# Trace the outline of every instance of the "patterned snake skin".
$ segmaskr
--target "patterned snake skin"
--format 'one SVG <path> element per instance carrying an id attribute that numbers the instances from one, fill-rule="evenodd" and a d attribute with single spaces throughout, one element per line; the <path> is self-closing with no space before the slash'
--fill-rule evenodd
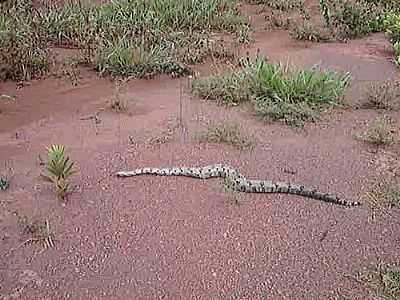
<path id="1" fill-rule="evenodd" d="M 247 179 L 241 174 L 233 168 L 229 166 L 220 164 L 216 164 L 203 167 L 184 167 L 162 168 L 142 168 L 129 171 L 121 171 L 116 173 L 116 176 L 121 177 L 129 177 L 148 174 L 150 175 L 173 176 L 184 176 L 202 179 L 218 177 L 224 178 L 232 189 L 239 192 L 256 193 L 282 193 L 300 195 L 306 197 L 349 207 L 362 205 L 360 204 L 362 203 L 339 198 L 338 196 L 330 194 L 322 193 L 316 190 L 305 187 L 301 185 L 293 184 L 285 182 L 276 182 L 261 180 L 251 180 Z"/>

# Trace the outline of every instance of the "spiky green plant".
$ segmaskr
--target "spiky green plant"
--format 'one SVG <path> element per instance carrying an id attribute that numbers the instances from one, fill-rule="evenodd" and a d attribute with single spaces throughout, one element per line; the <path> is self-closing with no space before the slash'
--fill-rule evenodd
<path id="1" fill-rule="evenodd" d="M 69 189 L 69 185 L 67 182 L 68 178 L 76 172 L 73 169 L 74 162 L 70 161 L 69 157 L 65 155 L 65 146 L 61 145 L 53 145 L 47 148 L 48 154 L 48 160 L 46 164 L 47 175 L 41 175 L 44 179 L 54 184 L 56 188 L 57 195 L 60 199 L 64 200 L 66 197 Z"/>
<path id="2" fill-rule="evenodd" d="M 3 178 L 0 177 L 0 190 L 6 190 L 9 186 L 9 181 L 7 179 Z"/>

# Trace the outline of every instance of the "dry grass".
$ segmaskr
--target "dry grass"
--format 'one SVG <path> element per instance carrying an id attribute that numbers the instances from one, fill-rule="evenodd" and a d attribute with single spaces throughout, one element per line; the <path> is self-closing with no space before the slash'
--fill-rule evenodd
<path id="1" fill-rule="evenodd" d="M 208 127 L 206 131 L 198 133 L 198 139 L 203 142 L 214 143 L 221 143 L 230 145 L 240 150 L 243 150 L 247 149 L 252 150 L 255 145 L 255 140 L 253 137 L 244 135 L 242 131 L 242 127 L 238 123 L 229 121 L 225 121 L 218 124 L 214 124 Z"/>
<path id="2" fill-rule="evenodd" d="M 121 92 L 124 87 L 125 87 L 127 82 L 128 82 L 129 78 L 128 79 L 122 80 L 116 80 L 114 92 L 110 100 L 110 106 L 112 110 L 118 113 L 127 112 L 128 112 L 129 108 L 128 100 Z"/>
<path id="3" fill-rule="evenodd" d="M 26 216 L 21 216 L 17 214 L 17 223 L 23 235 L 28 235 L 31 237 L 23 243 L 25 244 L 28 242 L 38 242 L 42 244 L 46 248 L 54 247 L 54 234 L 51 229 L 48 219 L 46 219 L 43 221 L 36 219 L 29 218 Z"/>
<path id="4" fill-rule="evenodd" d="M 361 279 L 369 285 L 373 290 L 375 295 L 374 299 L 381 300 L 396 300 L 400 299 L 400 266 L 389 266 L 385 267 L 379 266 L 371 271 L 361 276 Z"/>
<path id="5" fill-rule="evenodd" d="M 400 82 L 393 82 L 389 81 L 382 83 L 380 82 L 371 84 L 371 85 L 367 93 L 367 98 L 365 103 L 363 103 L 362 108 L 376 109 L 389 110 L 400 110 Z"/>
<path id="6" fill-rule="evenodd" d="M 319 28 L 311 23 L 307 21 L 306 21 L 296 26 L 295 26 L 290 30 L 290 34 L 292 38 L 299 40 L 304 40 L 314 42 L 325 42 L 329 40 L 331 38 L 321 29 L 323 28 Z"/>
<path id="7" fill-rule="evenodd" d="M 396 140 L 394 134 L 396 130 L 392 120 L 388 118 L 384 117 L 379 117 L 371 124 L 370 124 L 368 128 L 364 133 L 356 135 L 356 138 L 366 143 L 377 146 L 381 146 L 393 144 Z"/>
<path id="8" fill-rule="evenodd" d="M 367 193 L 367 200 L 373 208 L 396 207 L 400 206 L 400 182 L 397 180 L 383 180 L 376 183 L 373 187 L 371 191 Z"/>

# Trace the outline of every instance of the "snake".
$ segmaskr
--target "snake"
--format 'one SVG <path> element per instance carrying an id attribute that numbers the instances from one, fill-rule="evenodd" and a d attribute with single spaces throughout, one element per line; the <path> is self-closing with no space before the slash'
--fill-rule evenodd
<path id="1" fill-rule="evenodd" d="M 206 179 L 219 177 L 224 179 L 228 186 L 228 187 L 237 192 L 252 193 L 277 193 L 297 195 L 321 201 L 348 207 L 360 206 L 362 204 L 357 201 L 353 201 L 339 197 L 338 195 L 320 192 L 316 189 L 293 183 L 264 180 L 256 180 L 248 179 L 231 166 L 223 164 L 214 164 L 201 167 L 175 167 L 155 168 L 149 167 L 139 168 L 128 171 L 122 171 L 116 172 L 116 177 L 130 177 L 142 175 L 177 176 L 183 176 L 200 179 Z"/>

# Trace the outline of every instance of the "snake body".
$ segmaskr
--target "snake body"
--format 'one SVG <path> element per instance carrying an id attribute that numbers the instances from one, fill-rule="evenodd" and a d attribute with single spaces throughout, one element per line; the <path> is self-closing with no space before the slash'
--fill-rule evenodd
<path id="1" fill-rule="evenodd" d="M 135 169 L 130 171 L 121 171 L 116 173 L 116 177 L 129 177 L 141 175 L 179 176 L 184 176 L 201 179 L 206 179 L 218 177 L 224 178 L 229 185 L 229 187 L 235 191 L 249 193 L 279 193 L 299 195 L 305 197 L 331 203 L 349 207 L 362 205 L 357 201 L 351 201 L 339 197 L 333 194 L 319 192 L 315 189 L 309 188 L 302 185 L 289 183 L 290 182 L 276 182 L 265 180 L 249 180 L 235 169 L 227 165 L 219 164 L 215 164 L 202 167 L 183 167 L 161 168 L 152 168 L 148 167 Z"/>

